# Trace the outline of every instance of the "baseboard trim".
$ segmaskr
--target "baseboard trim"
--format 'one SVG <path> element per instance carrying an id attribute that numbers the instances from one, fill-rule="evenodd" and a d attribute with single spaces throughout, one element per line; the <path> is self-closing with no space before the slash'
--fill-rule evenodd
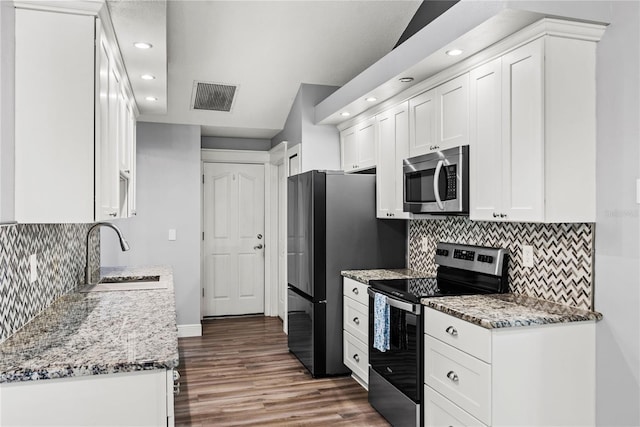
<path id="1" fill-rule="evenodd" d="M 178 338 L 193 337 L 197 337 L 202 336 L 202 326 L 199 322 L 198 324 L 192 324 L 178 325 Z"/>

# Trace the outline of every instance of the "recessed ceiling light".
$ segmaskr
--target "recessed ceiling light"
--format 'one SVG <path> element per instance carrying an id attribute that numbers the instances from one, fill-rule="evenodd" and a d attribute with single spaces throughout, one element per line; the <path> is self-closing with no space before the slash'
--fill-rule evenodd
<path id="1" fill-rule="evenodd" d="M 377 101 L 377 98 L 375 97 L 367 97 L 365 100 L 368 102 L 373 102 Z"/>
<path id="2" fill-rule="evenodd" d="M 463 51 L 459 49 L 453 49 L 446 51 L 446 54 L 450 56 L 456 56 L 460 55 Z"/>
<path id="3" fill-rule="evenodd" d="M 399 81 L 405 83 L 411 82 L 415 79 L 412 77 L 402 77 L 404 78 L 400 78 Z"/>
<path id="4" fill-rule="evenodd" d="M 154 80 L 155 78 L 156 77 L 150 74 L 145 74 L 141 75 L 141 77 L 143 80 Z"/>
<path id="5" fill-rule="evenodd" d="M 147 96 L 146 98 L 145 96 L 145 100 L 154 102 L 158 100 L 158 98 L 156 97 L 151 96 Z"/>
<path id="6" fill-rule="evenodd" d="M 350 113 L 345 111 L 346 112 L 342 112 L 341 115 L 342 116 L 344 116 L 345 117 L 350 115 Z"/>
<path id="7" fill-rule="evenodd" d="M 136 48 L 141 49 L 148 49 L 152 48 L 152 44 L 151 44 L 147 42 L 135 42 L 134 45 Z"/>

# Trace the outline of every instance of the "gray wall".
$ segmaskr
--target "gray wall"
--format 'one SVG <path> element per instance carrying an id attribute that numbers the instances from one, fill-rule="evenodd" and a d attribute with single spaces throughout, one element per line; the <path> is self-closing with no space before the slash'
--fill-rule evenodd
<path id="1" fill-rule="evenodd" d="M 200 324 L 200 230 L 201 226 L 200 187 L 200 127 L 191 125 L 175 125 L 139 122 L 137 129 L 137 216 L 114 221 L 122 230 L 131 247 L 129 252 L 121 252 L 113 231 L 106 229 L 101 230 L 102 266 L 123 265 L 141 266 L 146 265 L 169 265 L 173 267 L 178 325 Z M 177 229 L 177 241 L 168 241 L 168 229 Z"/>
<path id="2" fill-rule="evenodd" d="M 288 141 L 289 148 L 300 143 L 302 148 L 301 159 L 301 171 L 306 171 L 314 169 L 340 169 L 340 156 L 339 133 L 336 127 L 332 125 L 315 125 L 315 106 L 321 101 L 334 92 L 338 87 L 321 85 L 301 84 L 285 124 L 284 129 L 271 140 L 271 145 L 275 146 L 284 141 Z"/>
<path id="3" fill-rule="evenodd" d="M 217 149 L 240 150 L 269 151 L 271 148 L 271 140 L 267 139 L 236 138 L 214 137 L 202 136 L 201 141 L 201 148 L 206 149 Z"/>
<path id="4" fill-rule="evenodd" d="M 14 219 L 14 90 L 14 66 L 15 14 L 12 2 L 1 1 L 0 6 L 0 154 L 0 222 L 10 221 Z"/>

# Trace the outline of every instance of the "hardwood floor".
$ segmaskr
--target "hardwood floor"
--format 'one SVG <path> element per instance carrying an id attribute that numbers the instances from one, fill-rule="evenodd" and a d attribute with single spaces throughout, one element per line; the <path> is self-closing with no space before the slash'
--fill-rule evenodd
<path id="1" fill-rule="evenodd" d="M 255 316 L 247 317 L 207 320 L 203 322 L 203 337 L 179 338 L 181 391 L 175 400 L 175 419 L 178 426 L 390 426 L 368 403 L 366 391 L 349 376 L 324 379 L 313 379 L 299 361 L 288 352 L 286 335 L 282 331 L 282 322 L 277 318 Z"/>

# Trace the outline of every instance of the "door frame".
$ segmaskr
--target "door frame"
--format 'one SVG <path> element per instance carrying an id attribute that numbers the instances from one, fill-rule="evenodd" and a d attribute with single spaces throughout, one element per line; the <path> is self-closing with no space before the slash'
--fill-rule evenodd
<path id="1" fill-rule="evenodd" d="M 264 219 L 265 223 L 264 249 L 265 262 L 264 279 L 264 316 L 277 316 L 277 280 L 274 284 L 273 275 L 272 260 L 274 256 L 277 263 L 277 247 L 274 243 L 277 239 L 272 228 L 272 204 L 277 204 L 277 199 L 273 201 L 273 195 L 277 188 L 273 188 L 272 177 L 274 168 L 277 176 L 277 166 L 272 165 L 270 151 L 235 150 L 217 149 L 201 149 L 201 176 L 204 177 L 204 163 L 251 164 L 260 164 L 264 165 L 265 205 Z M 204 178 L 201 178 L 201 248 L 200 253 L 201 257 L 200 310 L 200 318 L 203 319 L 203 300 L 202 293 L 204 289 L 204 241 L 202 237 L 204 230 Z M 276 305 L 273 305 L 274 293 Z"/>

